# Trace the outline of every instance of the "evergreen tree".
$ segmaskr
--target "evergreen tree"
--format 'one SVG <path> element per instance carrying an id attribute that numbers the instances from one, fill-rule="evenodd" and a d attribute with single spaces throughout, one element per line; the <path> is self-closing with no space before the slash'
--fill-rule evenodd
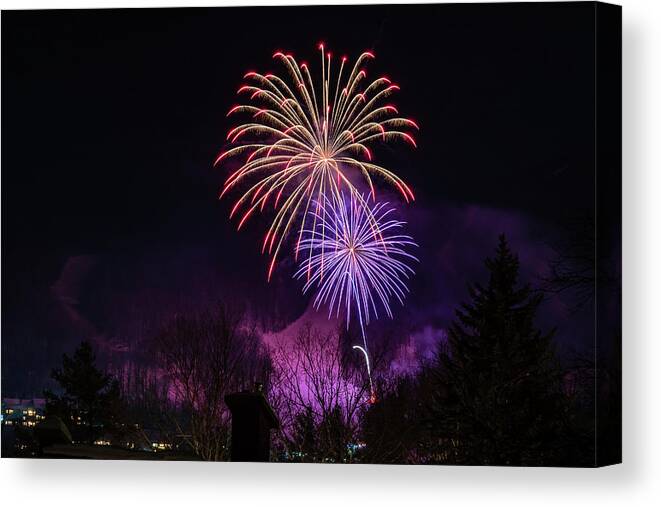
<path id="1" fill-rule="evenodd" d="M 348 427 L 343 409 L 340 405 L 335 405 L 325 416 L 321 421 L 318 427 L 319 441 L 322 461 L 337 463 L 346 462 L 351 459 L 351 454 L 348 447 L 352 442 L 352 429 Z"/>
<path id="2" fill-rule="evenodd" d="M 518 285 L 519 263 L 517 256 L 511 252 L 505 237 L 501 235 L 494 257 L 485 261 L 490 276 L 486 287 L 476 284 L 469 286 L 470 303 L 464 303 L 456 312 L 456 320 L 449 329 L 448 346 L 438 352 L 436 362 L 432 369 L 433 387 L 428 424 L 433 442 L 433 460 L 439 462 L 482 465 L 542 465 L 559 464 L 563 461 L 566 405 L 562 389 L 562 374 L 556 362 L 550 334 L 545 334 L 535 328 L 534 321 L 542 296 L 534 294 L 529 285 Z"/>
<path id="3" fill-rule="evenodd" d="M 75 440 L 80 440 L 90 443 L 106 432 L 114 433 L 119 427 L 118 420 L 121 409 L 119 382 L 111 376 L 96 368 L 96 357 L 89 342 L 82 342 L 71 357 L 63 354 L 62 367 L 53 369 L 51 376 L 60 386 L 63 394 L 57 395 L 51 391 L 45 390 L 47 415 L 54 415 L 60 417 L 71 430 Z"/>
<path id="4" fill-rule="evenodd" d="M 293 435 L 290 447 L 292 450 L 292 461 L 313 462 L 318 459 L 317 453 L 318 447 L 317 431 L 315 426 L 314 415 L 310 407 L 306 407 L 305 410 L 298 414 L 295 419 L 293 425 Z"/>

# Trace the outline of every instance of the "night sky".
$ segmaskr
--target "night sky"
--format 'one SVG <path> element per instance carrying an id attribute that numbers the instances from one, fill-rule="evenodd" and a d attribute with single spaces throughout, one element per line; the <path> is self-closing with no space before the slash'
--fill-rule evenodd
<path id="1" fill-rule="evenodd" d="M 140 353 L 140 343 L 176 312 L 196 311 L 224 298 L 245 299 L 267 332 L 285 331 L 292 322 L 314 317 L 300 293 L 301 283 L 291 279 L 293 266 L 283 262 L 271 284 L 266 283 L 267 259 L 257 247 L 268 217 L 259 217 L 238 234 L 228 219 L 230 201 L 216 199 L 228 171 L 211 167 L 232 124 L 225 116 L 246 71 L 282 71 L 270 55 L 281 48 L 310 63 L 318 60 L 317 44 L 323 40 L 335 55 L 346 54 L 354 59 L 366 48 L 377 56 L 366 68 L 371 75 L 388 74 L 402 89 L 393 100 L 402 114 L 420 123 L 416 151 L 400 143 L 373 147 L 378 160 L 402 176 L 416 190 L 416 203 L 407 206 L 385 186 L 379 190 L 400 208 L 418 244 L 420 261 L 405 308 L 396 311 L 396 323 L 406 322 L 406 333 L 423 354 L 451 320 L 455 306 L 467 298 L 466 283 L 485 279 L 483 259 L 492 253 L 499 233 L 505 232 L 522 260 L 522 279 L 535 285 L 553 256 L 552 246 L 563 238 L 563 222 L 594 208 L 594 33 L 589 30 L 594 8 L 589 4 L 490 5 L 185 9 L 2 12 L 2 396 L 39 396 L 52 367 L 83 338 L 94 341 L 108 361 L 121 362 L 123 355 Z M 546 329 L 557 327 L 556 341 L 562 350 L 585 347 L 591 340 L 588 316 L 569 312 L 565 301 L 558 297 L 545 301 L 538 323 Z"/>

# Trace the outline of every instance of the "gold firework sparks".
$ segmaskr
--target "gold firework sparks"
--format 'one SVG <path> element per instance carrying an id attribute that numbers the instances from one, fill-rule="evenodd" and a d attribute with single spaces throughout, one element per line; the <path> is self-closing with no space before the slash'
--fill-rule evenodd
<path id="1" fill-rule="evenodd" d="M 231 157 L 242 156 L 242 165 L 228 177 L 221 192 L 220 198 L 237 186 L 247 186 L 232 207 L 230 219 L 240 213 L 239 230 L 255 210 L 263 211 L 270 202 L 276 211 L 262 244 L 262 250 L 271 256 L 268 272 L 269 280 L 284 240 L 294 228 L 298 228 L 295 255 L 297 259 L 306 220 L 311 216 L 314 222 L 319 213 L 309 213 L 311 204 L 329 199 L 342 203 L 341 190 L 344 186 L 369 212 L 369 206 L 352 181 L 351 174 L 360 174 L 369 187 L 371 199 L 375 199 L 374 177 L 380 178 L 395 186 L 407 202 L 414 200 L 413 192 L 399 176 L 375 162 L 368 146 L 373 143 L 402 140 L 416 146 L 415 140 L 407 130 L 419 128 L 412 119 L 400 117 L 395 105 L 385 103 L 385 99 L 400 88 L 384 76 L 369 82 L 363 65 L 375 56 L 370 52 L 362 52 L 349 72 L 346 56 L 340 59 L 339 68 L 335 75 L 332 54 L 326 51 L 323 43 L 318 46 L 321 54 L 321 80 L 315 82 L 306 62 L 298 63 L 292 55 L 278 51 L 272 56 L 285 66 L 287 77 L 249 72 L 243 77 L 248 81 L 237 91 L 240 96 L 249 98 L 249 103 L 233 106 L 227 116 L 242 113 L 250 119 L 231 129 L 226 137 L 230 147 L 216 158 L 214 166 Z"/>

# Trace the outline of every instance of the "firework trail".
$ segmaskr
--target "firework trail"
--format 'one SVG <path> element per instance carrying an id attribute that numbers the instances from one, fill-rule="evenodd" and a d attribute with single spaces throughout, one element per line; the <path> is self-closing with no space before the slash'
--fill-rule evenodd
<path id="1" fill-rule="evenodd" d="M 238 225 L 239 230 L 255 210 L 262 211 L 269 204 L 277 210 L 263 241 L 262 250 L 271 256 L 268 272 L 269 281 L 284 240 L 292 230 L 298 228 L 295 254 L 297 259 L 307 219 L 312 219 L 312 230 L 323 214 L 311 209 L 311 202 L 323 203 L 327 198 L 339 204 L 344 186 L 359 205 L 369 210 L 367 199 L 360 195 L 352 179 L 355 174 L 368 184 L 371 198 L 375 200 L 374 176 L 395 186 L 407 202 L 415 199 L 413 193 L 403 180 L 391 171 L 375 163 L 368 145 L 378 141 L 385 142 L 399 139 L 416 146 L 415 140 L 407 130 L 419 128 L 413 120 L 399 116 L 396 107 L 383 101 L 399 88 L 385 76 L 369 82 L 363 64 L 374 57 L 371 52 L 363 52 L 352 67 L 343 56 L 336 72 L 331 54 L 320 43 L 321 63 L 321 76 L 314 79 L 306 62 L 298 63 L 291 55 L 277 52 L 272 56 L 285 66 L 286 76 L 248 72 L 244 77 L 248 83 L 237 90 L 239 95 L 249 97 L 251 103 L 232 107 L 227 116 L 241 113 L 249 115 L 249 119 L 230 130 L 227 137 L 230 147 L 216 158 L 215 165 L 234 156 L 241 157 L 242 165 L 226 179 L 220 197 L 240 184 L 249 183 L 232 208 L 230 218 L 241 215 Z"/>
<path id="2" fill-rule="evenodd" d="M 370 402 L 375 404 L 376 400 L 376 394 L 373 383 L 371 373 L 371 368 L 370 364 L 369 355 L 366 349 L 358 345 L 354 345 L 352 348 L 355 350 L 360 350 L 364 357 L 366 365 L 368 376 L 370 388 Z"/>
<path id="3" fill-rule="evenodd" d="M 363 351 L 372 387 L 369 357 L 365 328 L 372 318 L 378 318 L 378 307 L 382 308 L 388 316 L 392 318 L 390 303 L 393 298 L 402 304 L 407 292 L 406 280 L 415 272 L 406 262 L 418 260 L 405 249 L 418 246 L 410 236 L 399 233 L 405 223 L 390 217 L 394 210 L 385 203 L 376 203 L 366 208 L 364 199 L 352 192 L 347 198 L 342 192 L 338 202 L 325 198 L 323 203 L 313 213 L 317 227 L 305 231 L 300 246 L 302 250 L 309 251 L 309 258 L 303 261 L 295 275 L 299 279 L 305 278 L 304 293 L 316 287 L 313 305 L 318 309 L 323 304 L 328 306 L 329 318 L 338 317 L 343 311 L 348 326 L 353 314 L 357 315 L 363 340 Z M 376 229 L 372 224 L 373 219 L 376 223 Z"/>

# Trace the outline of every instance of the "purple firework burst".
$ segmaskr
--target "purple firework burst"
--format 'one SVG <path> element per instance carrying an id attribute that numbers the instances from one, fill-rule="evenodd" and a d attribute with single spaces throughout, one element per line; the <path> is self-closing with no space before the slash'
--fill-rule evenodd
<path id="1" fill-rule="evenodd" d="M 406 283 L 414 271 L 406 261 L 417 261 L 416 257 L 405 251 L 410 247 L 418 247 L 412 237 L 399 233 L 406 223 L 395 219 L 391 215 L 395 210 L 386 203 L 366 204 L 366 200 L 352 191 L 349 198 L 342 194 L 341 198 L 333 201 L 326 198 L 312 211 L 314 228 L 304 231 L 300 249 L 307 253 L 294 276 L 299 279 L 307 278 L 302 292 L 317 288 L 313 306 L 318 309 L 322 304 L 328 305 L 330 318 L 344 310 L 348 325 L 353 313 L 357 314 L 362 333 L 365 339 L 364 326 L 369 324 L 371 318 L 378 318 L 378 306 L 382 307 L 388 316 L 392 318 L 391 303 L 393 298 L 402 303 L 408 291 Z"/>

